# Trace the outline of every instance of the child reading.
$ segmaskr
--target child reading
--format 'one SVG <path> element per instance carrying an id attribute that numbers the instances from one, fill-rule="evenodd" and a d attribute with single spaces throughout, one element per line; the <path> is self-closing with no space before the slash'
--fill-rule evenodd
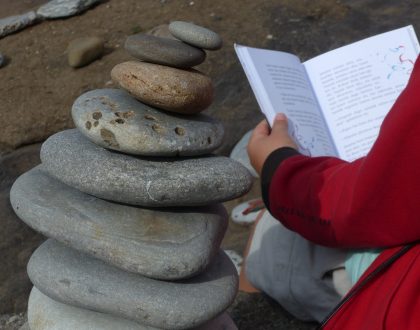
<path id="1" fill-rule="evenodd" d="M 409 82 L 382 123 L 379 135 L 371 150 L 366 156 L 351 162 L 332 157 L 309 157 L 298 153 L 294 142 L 287 134 L 287 118 L 281 114 L 277 116 L 271 131 L 265 120 L 256 127 L 248 145 L 249 156 L 252 164 L 261 177 L 263 198 L 271 216 L 266 213 L 257 225 L 246 265 L 246 272 L 251 283 L 276 299 L 289 311 L 304 320 L 314 319 L 320 321 L 340 300 L 339 292 L 348 292 L 322 326 L 326 329 L 418 329 L 420 322 L 420 246 L 416 243 L 420 236 L 420 61 L 418 58 Z M 353 274 L 357 282 L 352 286 L 351 279 Z"/>

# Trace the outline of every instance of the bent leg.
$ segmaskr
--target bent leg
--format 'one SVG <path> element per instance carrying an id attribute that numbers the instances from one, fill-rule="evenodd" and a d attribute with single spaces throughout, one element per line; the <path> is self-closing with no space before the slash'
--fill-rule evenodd
<path id="1" fill-rule="evenodd" d="M 339 286 L 350 287 L 342 270 L 347 254 L 347 250 L 333 249 L 313 244 L 300 236 L 284 227 L 280 222 L 273 217 L 266 211 L 256 226 L 251 242 L 245 264 L 245 270 L 246 276 L 253 286 L 264 292 L 280 303 L 285 309 L 299 319 L 306 321 L 321 321 L 338 303 L 342 296 L 337 292 L 344 293 L 346 289 L 336 289 L 333 282 L 333 274 L 335 270 L 342 269 L 338 273 L 341 277 L 334 276 Z"/>

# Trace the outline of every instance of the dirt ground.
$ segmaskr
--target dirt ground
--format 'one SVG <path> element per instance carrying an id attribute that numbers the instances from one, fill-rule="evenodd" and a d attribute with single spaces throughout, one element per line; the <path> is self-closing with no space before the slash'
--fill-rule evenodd
<path id="1" fill-rule="evenodd" d="M 410 24 L 417 25 L 420 1 L 374 0 L 150 0 L 107 0 L 79 16 L 43 22 L 0 40 L 0 52 L 7 56 L 8 64 L 0 70 L 0 155 L 25 145 L 41 142 L 51 134 L 73 126 L 70 116 L 70 109 L 73 102 L 83 92 L 97 88 L 114 87 L 109 74 L 113 66 L 131 58 L 123 49 L 124 41 L 129 34 L 147 31 L 156 26 L 175 20 L 191 21 L 217 31 L 224 38 L 224 47 L 218 52 L 208 52 L 207 60 L 197 68 L 206 73 L 213 79 L 216 90 L 215 103 L 205 112 L 222 120 L 226 128 L 225 142 L 217 153 L 227 155 L 239 138 L 262 118 L 245 77 L 234 54 L 232 44 L 236 42 L 252 46 L 282 50 L 298 54 L 303 60 L 359 39 Z M 299 322 L 289 315 L 277 304 L 260 294 L 248 294 L 240 293 L 229 311 L 240 329 L 311 329 L 315 325 Z M 81 36 L 98 36 L 106 39 L 106 53 L 102 58 L 83 68 L 75 69 L 68 67 L 66 59 L 66 48 L 70 41 Z M 243 252 L 250 229 L 231 223 L 223 244 L 224 248 Z M 0 0 L 0 18 L 25 12 L 47 1 L 43 0 Z M 242 201 L 260 195 L 257 183 L 250 194 L 237 200 L 225 204 L 229 210 Z"/>

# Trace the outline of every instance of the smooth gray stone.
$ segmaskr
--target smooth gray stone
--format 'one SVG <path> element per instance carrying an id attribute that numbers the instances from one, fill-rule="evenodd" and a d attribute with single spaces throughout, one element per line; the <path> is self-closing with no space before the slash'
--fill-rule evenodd
<path id="1" fill-rule="evenodd" d="M 95 143 L 103 147 L 131 154 L 150 156 L 190 156 L 210 153 L 221 145 L 224 133 L 223 126 L 219 121 L 203 114 L 185 116 L 173 114 L 158 110 L 138 101 L 121 89 L 98 89 L 86 93 L 77 98 L 72 107 L 72 116 L 75 124 L 82 134 Z"/>
<path id="2" fill-rule="evenodd" d="M 246 193 L 251 188 L 252 178 L 248 170 L 239 163 L 227 157 L 217 156 L 211 156 L 199 158 L 144 158 L 113 152 L 96 145 L 85 138 L 75 129 L 60 132 L 52 136 L 43 143 L 41 150 L 41 160 L 46 171 L 52 176 L 77 189 L 101 198 L 131 204 L 152 207 L 185 206 L 207 205 L 236 198 Z"/>
<path id="3" fill-rule="evenodd" d="M 41 292 L 34 286 L 28 300 L 28 322 L 31 330 L 158 330 L 156 328 L 140 325 L 135 322 L 108 314 L 93 311 L 61 303 L 52 299 Z"/>
<path id="4" fill-rule="evenodd" d="M 180 21 L 174 21 L 169 24 L 169 29 L 172 34 L 177 38 L 187 43 L 197 47 L 206 49 L 211 50 L 216 50 L 221 48 L 223 43 L 221 37 L 216 33 L 206 28 L 196 25 L 192 23 Z"/>
<path id="5" fill-rule="evenodd" d="M 206 57 L 206 53 L 201 49 L 189 45 L 175 39 L 159 37 L 146 34 L 136 34 L 128 37 L 125 43 L 125 49 L 134 57 L 143 61 L 153 63 L 170 66 L 181 68 L 188 68 L 202 63 Z"/>
<path id="6" fill-rule="evenodd" d="M 28 275 L 35 286 L 42 292 L 53 299 L 63 303 L 130 319 L 145 325 L 159 328 L 172 329 L 182 329 L 194 327 L 214 318 L 225 310 L 234 300 L 238 286 L 238 277 L 235 268 L 229 258 L 221 251 L 206 271 L 191 279 L 174 282 L 167 282 L 150 279 L 142 276 L 124 271 L 77 251 L 64 246 L 56 241 L 49 239 L 34 252 L 28 264 Z"/>
<path id="7" fill-rule="evenodd" d="M 90 7 L 97 3 L 101 2 L 103 0 L 53 0 L 43 5 L 37 10 L 37 14 L 45 18 L 60 18 L 72 16 L 80 13 L 86 10 Z"/>
<path id="8" fill-rule="evenodd" d="M 154 210 L 113 203 L 88 195 L 66 185 L 44 173 L 38 167 L 18 177 L 11 190 L 11 203 L 17 215 L 27 224 L 35 230 L 41 233 L 120 268 L 154 278 L 170 280 L 190 277 L 204 270 L 211 261 L 217 252 L 227 227 L 228 217 L 227 212 L 221 204 L 198 208 Z"/>
<path id="9" fill-rule="evenodd" d="M 18 31 L 26 27 L 35 23 L 38 19 L 38 15 L 33 11 L 20 15 L 12 16 L 0 19 L 0 38 Z"/>
<path id="10" fill-rule="evenodd" d="M 54 300 L 43 294 L 35 287 L 33 287 L 28 303 L 28 319 L 31 326 L 31 330 L 121 330 L 158 330 L 158 328 L 151 327 L 144 325 L 119 317 L 114 316 L 64 304 Z M 233 330 L 237 329 L 233 322 L 227 313 L 223 314 L 199 327 L 194 330 Z"/>

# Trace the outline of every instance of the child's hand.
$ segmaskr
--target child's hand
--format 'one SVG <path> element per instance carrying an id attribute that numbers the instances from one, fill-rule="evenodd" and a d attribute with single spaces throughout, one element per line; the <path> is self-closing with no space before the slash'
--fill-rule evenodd
<path id="1" fill-rule="evenodd" d="M 267 157 L 275 150 L 282 147 L 290 147 L 297 150 L 299 148 L 288 133 L 288 125 L 286 116 L 281 113 L 276 115 L 273 126 L 271 130 L 266 120 L 264 120 L 258 124 L 254 130 L 247 147 L 247 149 L 251 164 L 259 175 L 261 175 L 262 168 Z"/>

